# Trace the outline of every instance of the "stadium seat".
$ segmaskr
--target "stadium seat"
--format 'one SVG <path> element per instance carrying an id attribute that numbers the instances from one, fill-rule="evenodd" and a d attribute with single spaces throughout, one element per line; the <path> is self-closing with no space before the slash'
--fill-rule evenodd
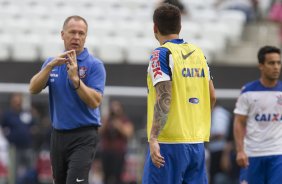
<path id="1" fill-rule="evenodd" d="M 114 36 L 116 33 L 115 28 L 116 30 L 116 22 L 108 20 L 91 20 L 87 23 L 89 24 L 88 35 L 94 35 L 98 37 L 103 37 Z"/>
<path id="2" fill-rule="evenodd" d="M 63 42 L 60 37 L 60 35 L 52 36 L 54 35 L 46 35 L 46 37 L 44 39 L 45 41 L 41 43 L 39 51 L 40 54 L 39 55 L 40 61 L 44 61 L 49 57 L 54 57 L 58 55 L 64 51 L 64 47 Z"/>
<path id="3" fill-rule="evenodd" d="M 118 25 L 115 30 L 117 35 L 118 36 L 123 37 L 126 41 L 128 38 L 135 37 L 140 37 L 144 36 L 143 27 L 142 22 L 134 21 L 135 20 L 127 21 L 123 20 L 125 21 L 120 21 L 116 24 Z"/>
<path id="4" fill-rule="evenodd" d="M 85 46 L 89 51 L 91 53 L 96 57 L 99 57 L 99 46 L 101 42 L 101 38 L 97 37 L 99 36 L 92 35 L 88 35 L 86 41 Z"/>
<path id="5" fill-rule="evenodd" d="M 13 41 L 13 37 L 12 34 L 6 33 L 8 32 L 2 32 L 1 30 L 0 39 L 0 45 L 3 45 L 10 46 L 14 40 Z"/>
<path id="6" fill-rule="evenodd" d="M 146 37 L 150 38 L 155 39 L 154 37 L 153 28 L 153 23 L 150 21 L 141 21 L 142 29 L 140 31 L 141 37 Z"/>
<path id="7" fill-rule="evenodd" d="M 33 62 L 38 61 L 38 54 L 37 47 L 36 45 L 32 43 L 28 43 L 20 41 L 15 42 L 17 43 L 12 44 L 12 52 L 11 50 L 12 56 L 12 60 L 15 61 L 29 62 Z"/>
<path id="8" fill-rule="evenodd" d="M 29 19 L 35 17 L 39 18 L 44 17 L 50 13 L 49 10 L 50 12 L 50 5 L 47 9 L 47 7 L 40 4 L 38 4 L 35 2 L 34 2 L 30 4 L 26 4 L 21 7 L 21 12 L 22 10 L 21 16 L 25 17 L 27 21 L 31 20 Z"/>
<path id="9" fill-rule="evenodd" d="M 182 23 L 181 31 L 180 34 L 180 38 L 185 38 L 185 41 L 189 42 L 189 38 L 190 39 L 196 38 L 200 36 L 201 28 L 200 24 L 195 21 L 186 21 Z"/>
<path id="10" fill-rule="evenodd" d="M 103 37 L 99 45 L 99 58 L 105 62 L 105 63 L 109 63 L 113 64 L 122 63 L 125 59 L 124 48 L 126 44 L 125 40 L 118 37 L 111 36 L 111 37 Z"/>
<path id="11" fill-rule="evenodd" d="M 8 18 L 13 18 L 19 15 L 21 11 L 20 12 L 20 7 L 16 5 L 12 4 L 8 2 L 7 3 L 3 3 L 1 4 L 1 8 L 0 15 L 2 20 Z"/>
<path id="12" fill-rule="evenodd" d="M 215 9 L 211 9 L 207 8 L 208 9 L 201 9 L 200 11 L 196 9 L 192 10 L 189 12 L 191 15 L 191 19 L 196 21 L 199 22 L 203 23 L 217 20 L 218 19 L 218 15 L 216 10 Z"/>
<path id="13" fill-rule="evenodd" d="M 203 39 L 211 41 L 213 44 L 214 49 L 216 52 L 216 54 L 218 54 L 222 53 L 225 49 L 227 45 L 228 33 L 230 31 L 228 27 L 220 22 L 216 21 L 212 21 L 214 22 L 207 23 L 202 25 L 202 28 L 200 32 L 200 37 Z"/>
<path id="14" fill-rule="evenodd" d="M 39 41 L 40 41 L 38 36 L 30 34 L 19 34 L 15 36 L 15 40 L 11 45 L 11 54 L 12 60 L 16 61 L 33 62 L 38 61 L 39 57 L 38 47 Z"/>
<path id="15" fill-rule="evenodd" d="M 129 47 L 125 47 L 126 55 L 126 62 L 130 64 L 146 64 L 149 62 L 150 56 L 152 52 L 155 48 L 159 46 L 159 44 L 156 40 L 149 38 L 134 38 L 128 41 L 131 43 Z"/>
<path id="16" fill-rule="evenodd" d="M 31 23 L 29 20 L 23 18 L 9 17 L 11 18 L 3 19 L 3 25 L 6 25 L 1 28 L 4 32 L 5 32 L 12 35 L 14 34 L 18 34 L 30 32 L 31 28 L 32 28 Z"/>
<path id="17" fill-rule="evenodd" d="M 128 8 L 122 7 L 118 6 L 120 7 L 109 7 L 104 9 L 104 13 L 106 16 L 106 18 L 107 20 L 116 21 L 129 20 L 133 18 L 135 16 L 132 16 L 132 12 Z"/>
<path id="18" fill-rule="evenodd" d="M 245 14 L 243 12 L 236 10 L 223 10 L 219 12 L 218 20 L 223 23 L 229 27 L 229 35 L 230 41 L 232 44 L 236 44 L 241 38 L 246 20 L 247 19 Z"/>
<path id="19" fill-rule="evenodd" d="M 63 23 L 50 18 L 37 18 L 32 21 L 32 28 L 31 32 L 37 35 L 46 35 L 50 34 L 59 35 L 61 30 L 62 30 L 62 25 Z"/>
<path id="20" fill-rule="evenodd" d="M 191 39 L 190 42 L 190 43 L 194 44 L 200 48 L 201 48 L 205 56 L 206 57 L 208 62 L 211 63 L 214 57 L 215 52 L 214 43 L 210 40 L 205 39 L 200 37 L 200 38 Z"/>
<path id="21" fill-rule="evenodd" d="M 99 21 L 105 20 L 107 16 L 106 15 L 103 9 L 98 6 L 91 6 L 88 5 L 84 6 L 78 6 L 76 10 L 80 12 L 78 15 L 80 15 L 84 17 L 85 17 L 86 21 L 87 19 L 89 23 L 93 21 L 94 24 L 96 20 L 97 21 L 101 20 Z"/>
<path id="22" fill-rule="evenodd" d="M 7 61 L 10 59 L 10 48 L 6 45 L 2 45 L 0 42 L 0 62 Z"/>

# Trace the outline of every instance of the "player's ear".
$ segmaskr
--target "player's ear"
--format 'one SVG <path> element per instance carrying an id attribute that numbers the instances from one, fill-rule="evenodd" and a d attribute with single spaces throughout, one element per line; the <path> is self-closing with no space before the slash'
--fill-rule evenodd
<path id="1" fill-rule="evenodd" d="M 263 63 L 259 63 L 258 66 L 258 68 L 261 72 L 263 69 L 263 65 L 264 67 Z"/>
<path id="2" fill-rule="evenodd" d="M 153 29 L 154 33 L 157 33 L 158 31 L 158 29 L 156 25 L 154 23 Z"/>

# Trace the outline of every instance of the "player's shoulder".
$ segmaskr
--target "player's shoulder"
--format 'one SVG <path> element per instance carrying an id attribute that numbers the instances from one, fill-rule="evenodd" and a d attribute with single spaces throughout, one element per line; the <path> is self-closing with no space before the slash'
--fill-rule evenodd
<path id="1" fill-rule="evenodd" d="M 152 53 L 150 57 L 150 61 L 154 61 L 158 60 L 159 61 L 164 59 L 168 57 L 167 56 L 171 54 L 170 50 L 168 48 L 162 47 L 159 47 L 155 48 L 152 52 Z"/>
<path id="2" fill-rule="evenodd" d="M 280 80 L 278 80 L 278 85 L 277 85 L 280 90 L 282 90 L 282 81 Z"/>
<path id="3" fill-rule="evenodd" d="M 156 53 L 163 54 L 170 53 L 170 50 L 168 48 L 161 46 L 156 48 L 155 48 L 152 53 Z"/>
<path id="4" fill-rule="evenodd" d="M 242 93 L 244 93 L 252 91 L 258 91 L 262 86 L 259 80 L 254 80 L 256 81 L 252 81 L 247 83 L 242 87 L 241 92 Z"/>
<path id="5" fill-rule="evenodd" d="M 252 81 L 246 84 L 242 87 L 241 93 L 252 92 L 257 92 L 274 91 L 282 91 L 282 81 L 279 80 L 276 86 L 272 87 L 266 87 L 259 81 L 261 80 L 254 80 L 256 81 Z"/>

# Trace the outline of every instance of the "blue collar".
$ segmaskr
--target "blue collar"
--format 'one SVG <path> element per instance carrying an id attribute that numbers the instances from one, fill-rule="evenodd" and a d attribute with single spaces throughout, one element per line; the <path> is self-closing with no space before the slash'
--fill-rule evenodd
<path id="1" fill-rule="evenodd" d="M 89 52 L 88 52 L 87 48 L 83 48 L 85 49 L 77 56 L 77 61 L 81 61 L 85 59 L 89 56 Z"/>
<path id="2" fill-rule="evenodd" d="M 168 43 L 166 42 L 170 42 L 176 44 L 180 44 L 185 43 L 183 39 L 170 39 L 172 40 L 167 40 L 162 44 Z"/>

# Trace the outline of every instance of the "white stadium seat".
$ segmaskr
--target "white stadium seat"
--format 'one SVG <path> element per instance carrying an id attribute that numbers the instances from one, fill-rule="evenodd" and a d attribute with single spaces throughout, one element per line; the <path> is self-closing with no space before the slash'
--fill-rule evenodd
<path id="1" fill-rule="evenodd" d="M 38 46 L 40 40 L 38 36 L 33 35 L 29 34 L 20 34 L 15 36 L 15 41 L 11 44 L 11 48 L 12 60 L 18 61 L 33 62 L 38 61 L 39 57 Z"/>
<path id="2" fill-rule="evenodd" d="M 33 62 L 38 61 L 38 53 L 37 46 L 34 44 L 19 41 L 12 45 L 12 52 L 11 50 L 12 56 L 12 60 L 16 61 Z"/>
<path id="3" fill-rule="evenodd" d="M 153 50 L 159 46 L 159 43 L 155 40 L 147 38 L 135 38 L 130 40 L 129 41 L 130 45 L 127 47 L 125 47 L 126 53 L 126 59 L 127 63 L 134 64 L 146 64 L 149 62 L 150 56 Z"/>
<path id="4" fill-rule="evenodd" d="M 125 40 L 120 38 L 121 37 L 105 37 L 101 39 L 99 46 L 99 58 L 103 60 L 106 63 L 122 63 L 125 59 L 125 57 L 124 48 L 126 44 Z"/>
<path id="5" fill-rule="evenodd" d="M 8 61 L 10 58 L 10 50 L 9 46 L 6 45 L 2 45 L 0 42 L 0 62 L 4 61 Z"/>
<path id="6" fill-rule="evenodd" d="M 222 22 L 229 27 L 229 36 L 231 43 L 235 43 L 236 44 L 241 38 L 246 20 L 247 19 L 245 14 L 241 11 L 235 10 L 223 10 L 219 12 L 218 21 L 220 21 Z"/>
<path id="7" fill-rule="evenodd" d="M 45 35 L 44 41 L 42 41 L 40 47 L 39 51 L 40 53 L 39 58 L 40 56 L 40 61 L 44 61 L 45 60 L 49 57 L 53 57 L 57 56 L 64 51 L 64 47 L 63 42 L 60 37 L 60 35 L 57 35 L 57 37 L 52 35 Z"/>

